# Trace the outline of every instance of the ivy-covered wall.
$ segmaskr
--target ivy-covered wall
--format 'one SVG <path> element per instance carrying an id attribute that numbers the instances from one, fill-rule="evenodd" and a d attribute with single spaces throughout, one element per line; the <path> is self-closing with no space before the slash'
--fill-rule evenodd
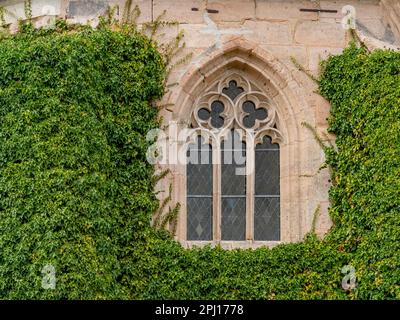
<path id="1" fill-rule="evenodd" d="M 148 147 L 145 137 L 147 132 L 158 125 L 156 108 L 150 102 L 163 94 L 164 63 L 152 42 L 129 27 L 116 32 L 104 27 L 95 31 L 88 27 L 69 29 L 61 21 L 56 30 L 34 31 L 28 23 L 23 32 L 0 41 L 0 298 L 128 298 L 131 293 L 124 280 L 136 266 L 132 253 L 138 243 L 149 234 L 149 217 L 158 205 L 153 192 L 153 168 L 147 163 L 145 155 Z M 42 289 L 42 283 L 51 271 L 47 265 L 56 267 L 56 289 Z"/>
<path id="2" fill-rule="evenodd" d="M 330 130 L 338 136 L 336 141 L 338 152 L 328 151 L 328 161 L 333 171 L 333 186 L 330 191 L 332 206 L 330 214 L 336 227 L 328 238 L 338 243 L 340 252 L 350 253 L 350 262 L 356 269 L 358 280 L 358 286 L 354 296 L 360 298 L 381 298 L 400 297 L 400 52 L 377 50 L 370 54 L 363 49 L 358 49 L 353 45 L 340 56 L 332 57 L 323 65 L 324 71 L 320 84 L 320 91 L 331 103 Z"/>
<path id="3" fill-rule="evenodd" d="M 400 53 L 377 51 L 371 54 L 353 46 L 324 63 L 320 87 L 321 93 L 332 103 L 331 130 L 337 137 L 337 150 L 333 147 L 326 147 L 327 163 L 332 167 L 331 215 L 335 225 L 325 239 L 320 240 L 310 233 L 302 243 L 280 245 L 274 249 L 240 250 L 226 251 L 219 248 L 185 250 L 166 233 L 151 228 L 150 219 L 157 206 L 153 189 L 155 181 L 152 167 L 146 162 L 145 155 L 148 145 L 145 139 L 147 131 L 157 126 L 157 110 L 150 103 L 162 95 L 165 71 L 164 62 L 154 43 L 130 28 L 115 30 L 103 26 L 96 30 L 86 27 L 71 30 L 60 22 L 55 31 L 34 31 L 28 24 L 20 34 L 7 37 L 0 42 L 0 297 L 11 299 L 33 298 L 38 299 L 103 299 L 107 298 L 138 299 L 341 299 L 349 298 L 370 299 L 400 298 Z M 347 265 L 355 267 L 358 287 L 347 293 L 342 287 L 342 268 Z M 43 267 L 54 266 L 56 280 L 55 289 L 43 288 Z"/>

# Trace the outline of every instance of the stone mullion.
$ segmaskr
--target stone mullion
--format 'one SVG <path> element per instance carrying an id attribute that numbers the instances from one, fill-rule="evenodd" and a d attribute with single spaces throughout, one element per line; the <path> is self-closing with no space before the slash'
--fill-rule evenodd
<path id="1" fill-rule="evenodd" d="M 213 158 L 213 178 L 214 176 L 213 183 L 213 240 L 217 242 L 221 241 L 221 155 L 220 144 L 218 140 L 216 145 L 213 149 L 212 160 Z"/>
<path id="2" fill-rule="evenodd" d="M 246 240 L 251 242 L 254 238 L 254 199 L 255 177 L 255 159 L 254 155 L 255 151 L 254 138 L 249 134 L 247 134 L 246 145 Z"/>

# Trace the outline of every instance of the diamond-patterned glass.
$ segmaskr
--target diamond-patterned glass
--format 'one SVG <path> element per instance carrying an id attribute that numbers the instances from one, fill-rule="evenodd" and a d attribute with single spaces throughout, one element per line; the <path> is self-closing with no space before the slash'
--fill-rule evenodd
<path id="1" fill-rule="evenodd" d="M 187 201 L 187 240 L 202 241 L 208 241 L 212 240 L 212 197 L 192 197 L 188 196 Z"/>
<path id="2" fill-rule="evenodd" d="M 221 146 L 222 150 L 221 179 L 221 189 L 222 193 L 221 198 L 221 236 L 222 240 L 245 240 L 246 218 L 246 177 L 245 173 L 246 163 L 246 144 L 242 142 L 239 135 L 232 130 L 227 140 L 223 141 Z"/>
<path id="3" fill-rule="evenodd" d="M 254 240 L 263 241 L 276 241 L 280 240 L 280 157 L 278 144 L 272 144 L 270 137 L 266 136 L 261 144 L 257 144 L 255 151 L 255 188 L 254 211 Z"/>
<path id="4" fill-rule="evenodd" d="M 187 154 L 187 195 L 212 195 L 212 150 L 210 145 L 202 143 L 201 138 L 199 137 L 196 144 L 191 144 L 188 149 Z"/>
<path id="5" fill-rule="evenodd" d="M 246 144 L 242 142 L 238 134 L 232 131 L 227 140 L 223 141 L 221 145 L 221 157 L 222 161 L 221 168 L 221 183 L 222 195 L 245 195 L 246 191 L 246 177 L 245 173 L 246 167 Z"/>
<path id="6" fill-rule="evenodd" d="M 246 224 L 246 197 L 226 197 L 222 196 L 221 203 L 222 210 L 221 217 L 221 240 L 241 241 L 245 240 Z"/>
<path id="7" fill-rule="evenodd" d="M 280 162 L 279 145 L 271 143 L 270 137 L 265 137 L 263 144 L 257 144 L 255 151 L 255 195 L 280 195 Z"/>
<path id="8" fill-rule="evenodd" d="M 222 92 L 226 95 L 233 101 L 234 101 L 237 96 L 241 94 L 245 90 L 241 87 L 238 87 L 237 84 L 238 83 L 234 80 L 230 80 L 228 86 L 229 87 L 223 88 Z"/>
<path id="9" fill-rule="evenodd" d="M 280 201 L 279 197 L 275 198 L 263 197 L 256 197 L 254 204 L 254 240 L 259 241 L 280 241 Z"/>
<path id="10" fill-rule="evenodd" d="M 202 241 L 212 240 L 212 192 L 213 190 L 212 149 L 209 144 L 205 144 L 199 136 L 196 144 L 191 144 L 188 149 L 187 154 L 188 160 L 186 168 L 187 172 L 187 239 L 190 240 L 204 240 Z"/>

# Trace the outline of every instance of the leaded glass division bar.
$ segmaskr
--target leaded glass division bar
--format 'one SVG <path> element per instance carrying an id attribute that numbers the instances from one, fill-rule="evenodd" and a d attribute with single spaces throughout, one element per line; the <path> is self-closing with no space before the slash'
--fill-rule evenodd
<path id="1" fill-rule="evenodd" d="M 245 240 L 246 226 L 246 177 L 245 173 L 246 161 L 246 144 L 241 141 L 240 137 L 236 132 L 232 130 L 229 135 L 227 140 L 224 140 L 221 145 L 221 157 L 222 161 L 221 166 L 221 240 L 241 241 Z"/>
<path id="2" fill-rule="evenodd" d="M 280 241 L 280 158 L 279 145 L 272 142 L 270 137 L 265 136 L 262 144 L 258 144 L 255 149 L 255 183 L 254 216 L 254 240 L 259 241 Z"/>
<path id="3" fill-rule="evenodd" d="M 205 241 L 209 241 L 213 240 L 213 207 L 212 203 L 213 181 L 212 156 L 212 148 L 210 144 L 206 144 L 199 135 L 195 144 L 189 145 L 187 152 L 187 236 L 187 240 Z"/>

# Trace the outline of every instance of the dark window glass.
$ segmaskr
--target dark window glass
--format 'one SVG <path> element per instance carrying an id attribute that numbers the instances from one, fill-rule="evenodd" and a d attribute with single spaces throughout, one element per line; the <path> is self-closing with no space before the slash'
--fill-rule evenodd
<path id="1" fill-rule="evenodd" d="M 261 144 L 257 144 L 255 151 L 255 190 L 254 213 L 254 240 L 275 241 L 280 240 L 280 170 L 279 145 L 271 143 L 271 138 L 266 136 Z"/>
<path id="2" fill-rule="evenodd" d="M 212 240 L 212 193 L 213 189 L 212 160 L 212 150 L 211 145 L 205 143 L 199 136 L 196 143 L 189 146 L 187 153 L 187 157 L 188 161 L 187 166 L 187 240 Z"/>
<path id="3" fill-rule="evenodd" d="M 267 118 L 268 114 L 266 109 L 262 108 L 256 109 L 256 108 L 255 104 L 251 101 L 245 101 L 243 104 L 242 108 L 245 113 L 247 113 L 247 114 L 243 119 L 243 123 L 246 128 L 252 128 L 255 124 L 256 119 L 259 120 L 264 120 Z"/>
<path id="4" fill-rule="evenodd" d="M 222 193 L 221 198 L 221 240 L 245 240 L 246 220 L 246 177 L 245 173 L 246 167 L 246 144 L 240 140 L 239 135 L 231 131 L 228 139 L 222 142 L 221 150 L 222 154 L 221 175 L 221 189 Z"/>
<path id="5" fill-rule="evenodd" d="M 241 241 L 245 240 L 246 220 L 246 200 L 245 196 L 241 197 L 237 196 L 231 197 L 222 196 L 221 203 L 222 208 L 221 219 L 222 219 L 221 226 L 221 239 L 224 240 Z"/>
<path id="6" fill-rule="evenodd" d="M 222 102 L 220 101 L 213 101 L 211 105 L 211 123 L 212 127 L 217 128 L 221 128 L 224 124 L 224 119 L 221 115 L 221 114 L 224 110 L 224 106 Z"/>
<path id="7" fill-rule="evenodd" d="M 215 128 L 221 128 L 224 124 L 224 118 L 220 115 L 223 113 L 224 109 L 224 104 L 220 101 L 216 100 L 218 101 L 213 101 L 211 105 L 211 111 L 205 108 L 202 108 L 198 110 L 198 118 L 204 121 L 208 121 L 211 117 L 211 126 Z"/>
<path id="8" fill-rule="evenodd" d="M 263 241 L 280 241 L 280 218 L 279 214 L 280 210 L 280 199 L 276 198 L 260 197 L 256 196 L 254 204 L 254 240 Z"/>
<path id="9" fill-rule="evenodd" d="M 187 202 L 187 240 L 208 241 L 212 241 L 212 197 L 203 196 L 201 197 L 195 197 L 191 196 L 193 197 L 188 197 Z"/>
<path id="10" fill-rule="evenodd" d="M 198 112 L 198 117 L 202 120 L 206 121 L 209 120 L 209 119 L 211 115 L 210 111 L 205 108 L 201 108 Z"/>
<path id="11" fill-rule="evenodd" d="M 233 80 L 231 80 L 226 88 L 223 88 L 222 92 L 229 97 L 232 101 L 236 99 L 235 98 L 243 92 L 244 92 L 244 89 L 242 87 L 238 87 L 237 84 L 237 82 Z"/>

